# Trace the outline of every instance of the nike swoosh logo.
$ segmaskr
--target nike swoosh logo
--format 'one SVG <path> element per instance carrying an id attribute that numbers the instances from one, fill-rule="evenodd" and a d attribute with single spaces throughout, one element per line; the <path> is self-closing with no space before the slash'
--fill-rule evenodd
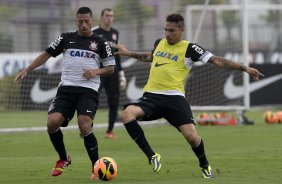
<path id="1" fill-rule="evenodd" d="M 140 88 L 136 86 L 136 76 L 133 76 L 129 82 L 128 85 L 126 92 L 127 96 L 129 100 L 135 100 L 140 98 L 141 96 L 142 98 L 143 92 L 144 94 L 143 88 Z"/>
<path id="2" fill-rule="evenodd" d="M 241 85 L 239 86 L 234 85 L 233 81 L 234 77 L 234 74 L 231 74 L 226 81 L 224 85 L 224 95 L 229 99 L 234 99 L 238 98 L 243 97 L 245 92 L 244 90 L 244 86 Z M 268 78 L 253 82 L 249 84 L 249 92 L 251 93 L 266 86 L 279 80 L 282 79 L 282 74 L 279 74 Z"/>
<path id="3" fill-rule="evenodd" d="M 74 41 L 71 41 L 69 42 L 70 44 L 75 43 Z"/>
<path id="4" fill-rule="evenodd" d="M 155 67 L 157 67 L 168 64 L 170 63 L 155 63 Z"/>
<path id="5" fill-rule="evenodd" d="M 40 87 L 40 79 L 37 79 L 32 87 L 31 91 L 30 96 L 33 102 L 38 103 L 43 103 L 47 102 L 51 100 L 56 96 L 57 88 L 57 87 L 50 89 L 46 90 L 42 90 Z"/>

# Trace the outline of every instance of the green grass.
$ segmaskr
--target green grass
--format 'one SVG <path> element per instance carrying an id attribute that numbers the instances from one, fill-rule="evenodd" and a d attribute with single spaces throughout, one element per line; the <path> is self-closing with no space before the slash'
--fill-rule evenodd
<path id="1" fill-rule="evenodd" d="M 152 169 L 144 155 L 129 137 L 124 128 L 116 128 L 118 139 L 114 141 L 110 140 L 104 138 L 105 129 L 98 129 L 94 131 L 99 143 L 100 156 L 109 156 L 114 158 L 118 165 L 118 177 L 110 183 L 131 184 L 139 183 L 141 184 L 154 183 L 181 184 L 187 183 L 246 184 L 263 184 L 268 183 L 275 184 L 281 183 L 282 157 L 282 149 L 281 145 L 282 135 L 282 124 L 269 125 L 262 122 L 261 112 L 249 112 L 248 117 L 256 122 L 255 125 L 241 126 L 197 126 L 198 133 L 204 140 L 207 155 L 215 173 L 215 178 L 211 180 L 202 179 L 197 160 L 190 148 L 176 129 L 168 125 L 153 127 L 144 126 L 144 131 L 153 149 L 162 155 L 162 169 L 159 174 L 153 173 Z M 50 170 L 54 166 L 57 155 L 53 149 L 46 132 L 4 133 L 0 133 L 0 183 L 15 184 L 21 183 L 32 184 L 58 183 L 63 184 L 92 183 L 94 182 L 89 180 L 91 167 L 88 157 L 83 145 L 83 141 L 79 136 L 78 130 L 63 131 L 67 149 L 72 157 L 72 164 L 65 171 L 62 176 L 54 178 L 50 176 Z M 28 115 L 25 120 L 18 114 L 8 118 L 11 120 L 3 119 L 7 117 L 1 115 L 1 127 L 8 127 L 2 122 L 19 123 L 22 121 L 30 122 L 34 116 Z M 47 118 L 39 116 L 39 120 Z M 105 120 L 106 118 L 102 116 L 101 121 Z M 14 117 L 18 122 L 13 122 Z M 105 183 L 96 181 L 96 183 Z"/>
<path id="2" fill-rule="evenodd" d="M 7 128 L 26 127 L 39 127 L 46 126 L 47 120 L 47 111 L 36 111 L 12 112 L 14 111 L 8 112 L 1 112 L 0 110 L 0 128 Z M 96 116 L 94 122 L 97 123 L 103 123 L 107 122 L 108 112 L 104 110 L 99 110 L 96 112 Z M 75 125 L 76 124 L 76 120 L 75 115 L 73 119 L 70 123 L 71 125 Z"/>

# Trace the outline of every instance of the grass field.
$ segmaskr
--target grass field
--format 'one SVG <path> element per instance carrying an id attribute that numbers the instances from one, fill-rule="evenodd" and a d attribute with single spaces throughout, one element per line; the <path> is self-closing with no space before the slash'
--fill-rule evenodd
<path id="1" fill-rule="evenodd" d="M 198 132 L 204 140 L 207 154 L 213 168 L 216 178 L 209 180 L 202 179 L 197 160 L 190 148 L 178 132 L 173 128 L 168 125 L 156 126 L 144 126 L 144 131 L 154 150 L 162 155 L 162 170 L 157 174 L 153 173 L 152 169 L 143 153 L 137 147 L 127 134 L 124 128 L 117 128 L 116 132 L 118 136 L 117 140 L 109 140 L 104 138 L 104 129 L 96 129 L 94 131 L 99 143 L 100 156 L 109 156 L 114 158 L 118 165 L 118 177 L 110 183 L 131 184 L 138 183 L 142 184 L 153 183 L 177 184 L 190 183 L 243 184 L 263 184 L 268 183 L 275 184 L 281 183 L 282 177 L 281 173 L 282 167 L 282 148 L 281 144 L 282 136 L 282 124 L 277 124 L 273 125 L 265 124 L 262 119 L 262 111 L 248 112 L 248 117 L 255 121 L 255 125 L 241 126 L 207 126 L 205 127 L 197 126 Z M 46 132 L 1 133 L 0 134 L 0 184 L 33 184 L 58 183 L 62 184 L 93 183 L 93 181 L 89 180 L 91 168 L 89 159 L 83 145 L 83 141 L 79 136 L 78 130 L 64 131 L 64 136 L 67 149 L 72 157 L 72 164 L 65 171 L 63 175 L 55 178 L 50 176 L 50 171 L 54 165 L 57 155 L 53 149 Z M 46 112 L 13 113 L 6 113 L 0 112 L 0 128 L 45 126 Z M 97 113 L 96 123 L 106 122 L 106 112 L 101 111 Z M 97 181 L 94 183 L 103 183 Z"/>

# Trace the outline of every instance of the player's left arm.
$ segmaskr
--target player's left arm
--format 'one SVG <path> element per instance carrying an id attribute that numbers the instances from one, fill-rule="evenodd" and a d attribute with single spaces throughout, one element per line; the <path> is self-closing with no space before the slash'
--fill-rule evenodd
<path id="1" fill-rule="evenodd" d="M 131 57 L 144 62 L 152 62 L 152 53 L 150 52 L 136 52 L 128 50 L 124 45 L 120 44 L 116 44 L 114 47 L 119 50 L 116 53 L 115 51 L 115 55 L 119 55 Z"/>
<path id="2" fill-rule="evenodd" d="M 84 69 L 83 77 L 84 77 L 88 80 L 95 77 L 95 76 L 99 75 L 103 76 L 104 75 L 109 75 L 113 73 L 114 71 L 114 65 L 109 65 L 111 66 L 106 66 L 102 68 L 96 69 Z"/>
<path id="3" fill-rule="evenodd" d="M 259 80 L 259 77 L 265 76 L 256 69 L 248 66 L 245 66 L 241 64 L 222 57 L 213 55 L 208 61 L 208 62 L 217 66 L 224 69 L 236 70 L 246 72 L 252 76 L 254 80 Z"/>

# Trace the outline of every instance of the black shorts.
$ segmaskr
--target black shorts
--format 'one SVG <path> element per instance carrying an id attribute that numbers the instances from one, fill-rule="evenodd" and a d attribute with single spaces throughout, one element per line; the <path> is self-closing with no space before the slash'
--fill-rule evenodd
<path id="1" fill-rule="evenodd" d="M 183 96 L 175 95 L 167 95 L 157 94 L 145 92 L 142 97 L 137 100 L 124 105 L 124 109 L 125 108 L 129 105 L 135 105 L 141 107 L 145 113 L 145 114 L 146 115 L 139 120 L 147 121 L 154 120 L 162 118 L 166 119 L 170 124 L 177 128 L 182 125 L 187 124 L 195 124 L 192 112 L 190 106 L 186 100 Z"/>
<path id="2" fill-rule="evenodd" d="M 65 119 L 65 120 L 62 125 L 62 126 L 66 127 L 71 119 L 72 119 L 75 113 L 75 111 L 77 111 L 77 115 L 87 115 L 91 117 L 93 119 L 96 113 L 96 111 L 98 107 L 99 99 L 98 94 L 95 90 L 88 88 L 83 87 L 65 86 L 60 86 L 58 89 L 56 96 L 51 103 L 50 108 L 49 106 L 48 114 L 55 113 L 53 112 L 58 112 L 62 113 Z"/>

